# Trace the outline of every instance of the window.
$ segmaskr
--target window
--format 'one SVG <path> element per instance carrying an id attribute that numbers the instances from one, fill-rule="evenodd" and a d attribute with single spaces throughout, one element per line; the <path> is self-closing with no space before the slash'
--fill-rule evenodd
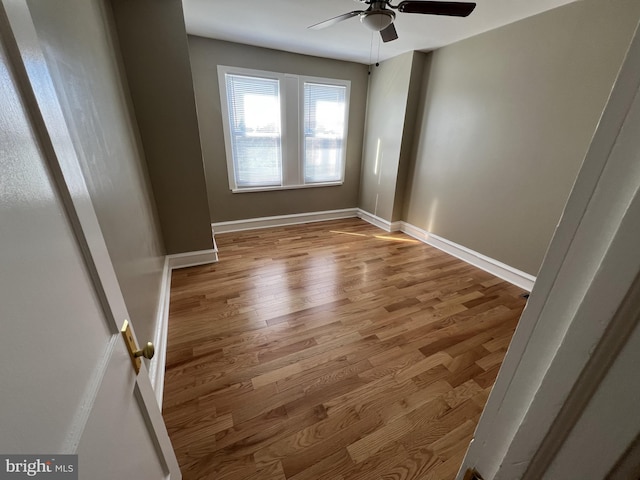
<path id="1" fill-rule="evenodd" d="M 346 86 L 330 85 L 304 82 L 304 173 L 305 183 L 333 182 L 342 180 L 342 161 L 344 154 Z"/>
<path id="2" fill-rule="evenodd" d="M 344 81 L 219 66 L 218 69 L 230 189 L 235 192 L 333 185 L 343 184 L 344 175 L 350 82 Z"/>
<path id="3" fill-rule="evenodd" d="M 279 185 L 282 177 L 281 168 L 282 162 L 281 139 L 281 119 L 279 84 L 278 79 L 260 78 L 229 74 L 226 78 L 229 126 L 235 183 L 238 187 Z"/>

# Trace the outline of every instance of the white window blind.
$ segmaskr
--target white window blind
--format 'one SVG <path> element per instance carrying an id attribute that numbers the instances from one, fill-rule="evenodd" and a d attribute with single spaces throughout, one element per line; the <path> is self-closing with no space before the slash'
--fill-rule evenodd
<path id="1" fill-rule="evenodd" d="M 247 69 L 218 65 L 218 72 L 229 182 L 230 189 L 235 193 L 265 190 L 341 185 L 344 179 L 349 101 L 350 81 L 337 80 Z"/>
<path id="2" fill-rule="evenodd" d="M 281 118 L 279 79 L 252 77 L 226 73 L 226 84 L 230 132 L 235 182 L 238 187 L 272 186 L 281 185 L 282 179 Z"/>
<path id="3" fill-rule="evenodd" d="M 342 179 L 343 166 L 346 101 L 346 86 L 334 85 L 304 82 L 304 141 L 303 145 L 304 155 L 304 183 L 334 182 Z"/>

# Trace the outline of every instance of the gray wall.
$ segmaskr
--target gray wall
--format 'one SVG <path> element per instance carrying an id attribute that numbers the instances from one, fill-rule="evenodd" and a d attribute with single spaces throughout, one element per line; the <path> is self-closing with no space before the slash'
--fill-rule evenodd
<path id="1" fill-rule="evenodd" d="M 160 289 L 164 253 L 152 196 L 127 92 L 123 87 L 119 63 L 114 50 L 112 30 L 109 21 L 109 10 L 101 0 L 70 0 L 63 2 L 52 2 L 48 0 L 29 0 L 29 6 L 73 141 L 128 310 L 140 341 L 152 340 Z M 46 242 L 46 232 L 42 232 L 42 240 Z"/>
<path id="2" fill-rule="evenodd" d="M 417 129 L 421 133 L 415 144 L 415 162 L 408 177 L 403 216 L 410 223 L 531 274 L 536 274 L 602 111 L 640 15 L 640 3 L 636 0 L 585 0 L 556 9 L 435 51 L 425 75 L 426 84 Z"/>
<path id="3" fill-rule="evenodd" d="M 363 156 L 359 207 L 364 210 L 386 220 L 391 221 L 395 197 L 397 176 L 401 149 L 413 59 L 413 52 L 409 52 L 381 63 L 378 67 L 372 66 L 369 84 L 365 135 Z"/>
<path id="4" fill-rule="evenodd" d="M 372 66 L 369 84 L 360 193 L 359 207 L 364 210 L 388 221 L 397 221 L 401 219 L 408 169 L 411 162 L 418 103 L 422 85 L 422 79 L 426 54 L 418 52 L 409 52 L 381 63 L 378 67 Z"/>
<path id="5" fill-rule="evenodd" d="M 154 192 L 165 245 L 169 254 L 208 249 L 213 248 L 203 167 L 186 33 L 181 0 L 111 0 L 122 54 Z"/>
<path id="6" fill-rule="evenodd" d="M 404 199 L 406 195 L 406 186 L 409 169 L 413 162 L 413 146 L 419 132 L 416 132 L 415 126 L 418 114 L 418 107 L 423 84 L 425 65 L 429 58 L 426 54 L 419 52 L 414 52 L 410 78 L 406 110 L 397 178 L 395 196 L 391 221 L 398 221 L 402 219 L 402 215 L 404 208 Z"/>
<path id="7" fill-rule="evenodd" d="M 359 64 L 296 54 L 193 36 L 189 36 L 189 44 L 207 183 L 207 189 L 212 222 L 347 208 L 355 208 L 358 204 L 358 196 L 367 86 L 367 67 Z M 294 74 L 351 80 L 351 90 L 345 182 L 340 186 L 232 194 L 229 189 L 217 71 L 217 64 Z"/>

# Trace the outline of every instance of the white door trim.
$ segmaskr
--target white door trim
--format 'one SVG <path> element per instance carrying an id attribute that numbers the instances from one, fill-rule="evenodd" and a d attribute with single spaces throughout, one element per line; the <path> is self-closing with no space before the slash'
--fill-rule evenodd
<path id="1" fill-rule="evenodd" d="M 637 127 L 635 118 L 640 112 L 640 37 L 636 31 L 632 43 L 546 256 L 489 400 L 457 478 L 461 479 L 466 468 L 475 468 L 488 480 L 522 478 L 536 453 L 540 448 L 586 365 L 618 310 L 638 271 L 637 243 L 628 243 L 629 232 L 639 232 L 640 220 L 637 210 L 639 178 L 637 157 L 628 153 L 640 149 L 640 138 L 624 130 Z"/>

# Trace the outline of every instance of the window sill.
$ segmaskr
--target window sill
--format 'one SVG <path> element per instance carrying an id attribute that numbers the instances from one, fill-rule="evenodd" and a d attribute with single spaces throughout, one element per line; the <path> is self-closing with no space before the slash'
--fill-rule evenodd
<path id="1" fill-rule="evenodd" d="M 338 186 L 343 185 L 344 181 L 339 181 L 337 182 L 332 182 L 318 183 L 297 185 L 275 186 L 253 187 L 239 188 L 231 189 L 232 193 L 248 193 L 252 192 L 275 191 L 282 190 L 303 189 L 308 188 L 321 187 Z"/>

